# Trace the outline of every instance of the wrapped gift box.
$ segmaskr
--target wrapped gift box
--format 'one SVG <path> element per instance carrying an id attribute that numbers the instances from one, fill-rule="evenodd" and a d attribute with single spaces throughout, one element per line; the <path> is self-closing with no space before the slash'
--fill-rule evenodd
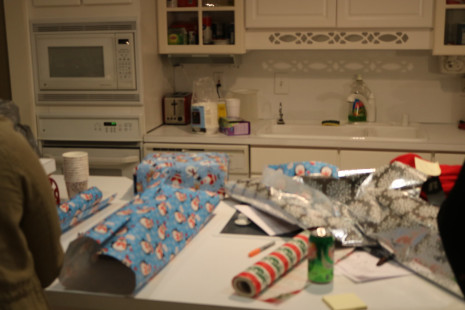
<path id="1" fill-rule="evenodd" d="M 223 153 L 209 152 L 201 152 L 197 153 L 191 152 L 169 152 L 165 153 L 153 153 L 146 156 L 136 168 L 134 175 L 135 193 L 142 193 L 146 188 L 156 187 L 163 184 L 167 184 L 176 187 L 184 187 L 209 191 L 218 193 L 222 198 L 224 195 L 224 185 L 227 180 L 229 159 L 227 155 Z"/>

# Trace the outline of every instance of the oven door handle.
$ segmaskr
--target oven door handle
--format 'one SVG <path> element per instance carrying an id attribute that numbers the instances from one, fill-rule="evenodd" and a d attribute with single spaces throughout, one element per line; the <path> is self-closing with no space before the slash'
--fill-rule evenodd
<path id="1" fill-rule="evenodd" d="M 126 164 L 132 164 L 139 163 L 140 159 L 139 160 L 139 156 L 133 155 L 129 155 L 131 156 L 119 157 L 89 157 L 89 166 L 97 165 L 102 166 L 112 166 Z"/>

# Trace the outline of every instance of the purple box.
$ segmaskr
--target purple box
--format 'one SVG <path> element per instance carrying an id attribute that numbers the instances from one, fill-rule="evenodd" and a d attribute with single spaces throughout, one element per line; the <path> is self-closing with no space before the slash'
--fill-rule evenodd
<path id="1" fill-rule="evenodd" d="M 239 118 L 220 118 L 220 131 L 229 136 L 240 135 L 249 135 L 250 133 L 250 122 Z"/>

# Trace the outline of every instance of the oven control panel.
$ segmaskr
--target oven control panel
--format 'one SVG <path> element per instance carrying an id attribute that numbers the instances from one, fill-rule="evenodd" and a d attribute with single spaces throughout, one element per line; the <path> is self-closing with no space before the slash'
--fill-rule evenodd
<path id="1" fill-rule="evenodd" d="M 131 132 L 133 129 L 133 123 L 129 121 L 125 120 L 127 121 L 96 121 L 94 124 L 94 131 L 98 134 L 110 135 L 113 134 L 119 134 L 127 132 Z"/>
<path id="2" fill-rule="evenodd" d="M 140 119 L 136 117 L 94 118 L 82 118 L 69 116 L 65 117 L 47 116 L 38 118 L 38 135 L 40 140 L 57 140 L 80 141 L 141 141 L 142 137 Z"/>

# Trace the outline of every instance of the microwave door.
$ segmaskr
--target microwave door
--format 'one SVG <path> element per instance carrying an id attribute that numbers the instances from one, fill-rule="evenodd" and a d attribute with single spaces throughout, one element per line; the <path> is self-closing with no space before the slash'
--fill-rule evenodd
<path id="1" fill-rule="evenodd" d="M 55 35 L 38 35 L 36 38 L 37 58 L 37 62 L 39 86 L 40 90 L 92 90 L 96 89 L 100 90 L 117 88 L 117 82 L 115 58 L 115 46 L 114 35 L 70 35 L 65 36 Z"/>

